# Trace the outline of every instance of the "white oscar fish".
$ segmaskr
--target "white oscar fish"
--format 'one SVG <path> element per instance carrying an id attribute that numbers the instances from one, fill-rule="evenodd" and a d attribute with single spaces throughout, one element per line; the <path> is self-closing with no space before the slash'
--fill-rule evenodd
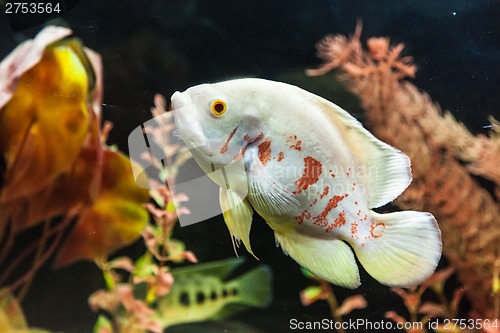
<path id="1" fill-rule="evenodd" d="M 192 87 L 183 92 L 175 92 L 171 98 L 176 124 L 183 140 L 191 150 L 197 163 L 220 187 L 220 199 L 225 221 L 233 238 L 241 241 L 252 255 L 249 239 L 253 208 L 274 231 L 277 244 L 298 263 L 320 277 L 337 285 L 354 288 L 361 284 L 353 249 L 366 271 L 384 285 L 405 287 L 418 284 L 434 272 L 441 255 L 442 247 L 440 232 L 435 219 L 430 213 L 407 211 L 382 214 L 370 210 L 389 203 L 402 193 L 411 182 L 410 160 L 405 154 L 374 137 L 354 118 L 338 106 L 320 97 L 292 85 L 262 79 L 246 78 L 211 84 L 204 84 Z M 214 177 L 214 170 L 226 169 L 225 177 Z M 240 161 L 245 167 L 231 169 L 230 165 Z"/>

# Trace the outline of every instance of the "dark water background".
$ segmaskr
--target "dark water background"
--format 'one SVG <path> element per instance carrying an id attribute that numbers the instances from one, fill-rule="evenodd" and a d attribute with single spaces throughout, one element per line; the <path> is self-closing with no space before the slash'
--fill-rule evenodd
<path id="1" fill-rule="evenodd" d="M 288 81 L 319 93 L 363 118 L 353 99 L 338 89 L 336 83 L 324 78 L 305 79 L 301 73 L 307 68 L 315 67 L 320 61 L 315 57 L 314 44 L 327 33 L 351 34 L 358 18 L 363 20 L 363 39 L 374 36 L 389 36 L 394 43 L 406 43 L 405 53 L 414 56 L 418 71 L 414 83 L 476 133 L 486 133 L 487 115 L 500 116 L 500 2 L 491 0 L 389 1 L 280 0 L 276 1 L 206 0 L 108 1 L 88 0 L 79 2 L 61 18 L 86 45 L 102 55 L 104 64 L 105 102 L 104 117 L 116 124 L 108 143 L 116 144 L 125 152 L 128 134 L 143 122 L 150 119 L 149 109 L 155 93 L 161 93 L 168 97 L 176 90 L 182 90 L 195 84 L 248 76 Z M 95 319 L 86 302 L 88 294 L 104 285 L 100 273 L 92 263 L 79 263 L 57 272 L 44 268 L 38 276 L 24 304 L 29 322 L 34 325 L 65 332 L 90 332 Z M 252 246 L 261 263 L 269 264 L 275 272 L 275 302 L 266 310 L 247 312 L 237 318 L 265 332 L 288 332 L 289 320 L 293 318 L 303 321 L 330 318 L 326 302 L 304 307 L 299 303 L 298 292 L 312 282 L 301 275 L 297 265 L 274 246 L 273 233 L 261 219 L 254 219 L 252 233 Z M 212 220 L 176 230 L 173 236 L 182 240 L 204 261 L 216 260 L 234 255 L 226 226 L 220 217 Z M 405 314 L 401 299 L 363 273 L 361 289 L 353 291 L 335 288 L 339 300 L 360 292 L 370 302 L 367 309 L 355 312 L 345 318 L 364 318 L 379 322 L 389 309 Z M 40 26 L 13 34 L 6 18 L 0 14 L 0 55 L 4 56 L 21 41 L 37 32 Z M 122 252 L 132 256 L 138 256 L 142 250 L 140 242 Z M 245 268 L 253 266 L 257 263 L 252 258 Z M 234 332 L 244 332 L 241 327 L 228 330 Z"/>

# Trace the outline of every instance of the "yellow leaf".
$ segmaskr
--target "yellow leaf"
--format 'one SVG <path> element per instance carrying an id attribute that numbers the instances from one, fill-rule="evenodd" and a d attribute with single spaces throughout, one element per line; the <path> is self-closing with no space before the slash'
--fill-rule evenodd
<path id="1" fill-rule="evenodd" d="M 40 61 L 20 77 L 13 95 L 6 105 L 0 110 L 0 152 L 4 159 L 5 169 L 0 190 L 0 203 L 10 201 L 37 192 L 62 173 L 68 171 L 79 153 L 89 125 L 89 117 L 87 106 L 89 99 L 89 86 L 94 82 L 89 82 L 93 76 L 91 68 L 81 50 L 81 45 L 74 40 L 52 44 L 47 47 Z"/>
<path id="2" fill-rule="evenodd" d="M 101 188 L 94 204 L 87 210 L 83 212 L 60 252 L 56 262 L 56 266 L 66 265 L 78 259 L 95 259 L 132 242 L 138 238 L 148 219 L 147 210 L 142 206 L 149 200 L 148 191 L 137 186 L 134 180 L 130 163 L 127 157 L 121 153 L 105 150 L 103 158 Z"/>

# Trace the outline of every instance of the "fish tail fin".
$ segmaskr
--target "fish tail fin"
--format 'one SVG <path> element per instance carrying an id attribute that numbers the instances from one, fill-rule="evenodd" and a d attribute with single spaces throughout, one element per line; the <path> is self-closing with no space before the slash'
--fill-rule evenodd
<path id="1" fill-rule="evenodd" d="M 410 211 L 404 211 L 385 214 L 381 214 L 371 211 L 372 222 L 369 239 L 351 242 L 359 260 L 368 273 L 377 280 L 385 285 L 397 287 L 410 287 L 421 283 L 434 272 L 441 256 L 442 247 L 440 230 L 434 217 L 429 213 Z"/>
<path id="2" fill-rule="evenodd" d="M 260 265 L 254 269 L 227 283 L 229 289 L 235 288 L 233 289 L 237 291 L 237 297 L 236 302 L 244 305 L 262 308 L 268 306 L 272 299 L 272 272 L 268 265 Z"/>

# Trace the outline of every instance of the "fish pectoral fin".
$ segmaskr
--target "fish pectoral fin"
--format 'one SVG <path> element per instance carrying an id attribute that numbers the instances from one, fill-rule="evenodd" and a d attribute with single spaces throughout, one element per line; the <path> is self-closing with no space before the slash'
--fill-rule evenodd
<path id="1" fill-rule="evenodd" d="M 229 230 L 232 239 L 235 252 L 237 254 L 236 248 L 241 240 L 248 252 L 258 259 L 254 254 L 251 248 L 250 239 L 250 234 L 253 211 L 247 199 L 241 199 L 234 191 L 229 188 L 220 188 L 219 198 L 224 220 Z"/>
<path id="2" fill-rule="evenodd" d="M 260 161 L 257 156 L 253 156 L 249 174 L 248 173 L 249 183 L 249 192 L 252 198 L 252 203 L 259 214 L 280 216 L 299 206 L 299 202 L 291 192 L 272 175 L 269 168 L 265 168 Z"/>
<path id="3" fill-rule="evenodd" d="M 372 227 L 370 233 L 372 238 L 358 242 L 353 241 L 353 246 L 359 260 L 368 273 L 377 280 L 386 285 L 396 287 L 411 287 L 419 284 L 431 275 L 435 270 L 441 256 L 442 246 L 440 232 L 436 221 L 430 213 L 411 211 L 404 211 L 385 214 L 381 214 L 371 211 Z"/>
<path id="4" fill-rule="evenodd" d="M 348 245 L 340 240 L 336 240 L 318 239 L 292 232 L 281 233 L 275 232 L 275 236 L 277 241 L 281 246 L 284 252 L 291 256 L 295 261 L 318 277 L 334 284 L 348 288 L 354 289 L 360 285 L 360 280 L 358 268 L 352 251 Z"/>

